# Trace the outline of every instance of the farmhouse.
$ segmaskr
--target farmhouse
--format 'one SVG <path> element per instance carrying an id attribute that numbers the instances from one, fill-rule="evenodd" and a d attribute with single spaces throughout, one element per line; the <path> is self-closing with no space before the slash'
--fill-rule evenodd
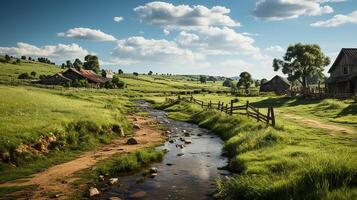
<path id="1" fill-rule="evenodd" d="M 356 93 L 357 89 L 357 48 L 343 48 L 340 52 L 333 64 L 329 70 L 330 76 L 326 81 L 326 85 L 330 94 Z"/>
<path id="2" fill-rule="evenodd" d="M 62 85 L 77 80 L 87 80 L 89 83 L 97 85 L 107 82 L 110 79 L 102 77 L 98 75 L 94 72 L 91 70 L 77 69 L 73 68 L 69 68 L 68 70 L 62 73 L 58 73 L 45 79 L 42 79 L 41 82 L 42 84 L 57 85 Z"/>
<path id="3" fill-rule="evenodd" d="M 265 83 L 260 86 L 260 92 L 274 92 L 278 94 L 285 94 L 289 91 L 290 87 L 290 83 L 284 78 L 280 76 L 276 75 L 269 81 Z"/>

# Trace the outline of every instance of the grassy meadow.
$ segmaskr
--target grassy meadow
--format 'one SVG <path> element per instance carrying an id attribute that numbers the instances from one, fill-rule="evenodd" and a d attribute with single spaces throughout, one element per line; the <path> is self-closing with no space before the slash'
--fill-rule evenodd
<path id="1" fill-rule="evenodd" d="M 28 81 L 18 80 L 17 76 L 22 73 L 35 71 L 37 75 L 44 74 L 53 74 L 64 70 L 55 66 L 31 61 L 24 61 L 19 64 L 0 63 L 0 160 L 0 183 L 29 175 L 55 164 L 73 159 L 84 151 L 110 142 L 113 138 L 118 137 L 121 127 L 127 135 L 131 133 L 131 127 L 125 116 L 132 112 L 132 100 L 143 99 L 154 103 L 168 112 L 170 117 L 195 123 L 212 130 L 226 142 L 222 151 L 230 157 L 229 168 L 238 174 L 231 177 L 217 180 L 218 198 L 225 199 L 357 199 L 357 158 L 356 135 L 352 134 L 333 133 L 329 130 L 303 125 L 286 117 L 289 114 L 349 128 L 357 131 L 357 103 L 350 100 L 311 100 L 270 95 L 250 97 L 234 96 L 226 93 L 230 89 L 223 87 L 221 81 L 202 84 L 188 76 L 144 75 L 135 76 L 128 74 L 120 75 L 120 79 L 128 85 L 125 89 L 103 89 L 54 87 L 48 88 L 38 85 L 29 85 Z M 206 101 L 229 103 L 233 99 L 238 99 L 241 106 L 248 101 L 263 112 L 270 106 L 275 108 L 277 123 L 275 128 L 258 123 L 243 116 L 229 116 L 213 110 L 203 110 L 198 106 L 186 103 L 164 104 L 165 96 L 169 95 L 173 98 L 191 92 L 195 98 Z M 155 152 L 150 149 L 122 156 L 116 157 L 97 165 L 97 170 L 89 173 L 92 178 L 103 173 L 113 174 L 137 169 L 151 161 L 158 160 L 163 156 L 161 152 Z M 41 143 L 56 136 L 56 141 L 42 150 Z"/>
<path id="2" fill-rule="evenodd" d="M 229 166 L 237 175 L 217 180 L 217 186 L 218 190 L 217 197 L 224 199 L 353 199 L 357 198 L 357 156 L 357 148 L 355 144 L 356 137 L 354 134 L 354 140 L 343 135 L 330 135 L 326 130 L 298 125 L 287 120 L 281 121 L 277 127 L 273 128 L 261 123 L 256 123 L 243 116 L 229 116 L 214 110 L 202 110 L 199 106 L 186 103 L 179 103 L 175 104 L 161 104 L 161 107 L 170 113 L 170 117 L 195 123 L 212 130 L 219 135 L 225 142 L 223 150 L 231 159 Z"/>

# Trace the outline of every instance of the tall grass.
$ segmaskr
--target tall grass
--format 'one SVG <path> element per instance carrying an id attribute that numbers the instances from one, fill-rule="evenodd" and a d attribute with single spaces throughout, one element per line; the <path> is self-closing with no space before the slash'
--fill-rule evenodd
<path id="1" fill-rule="evenodd" d="M 192 104 L 179 103 L 177 104 L 164 104 L 160 107 L 176 114 L 171 117 L 179 116 L 180 112 L 187 116 L 191 116 L 188 120 L 212 130 L 222 138 L 225 142 L 223 150 L 230 158 L 229 168 L 237 174 L 227 178 L 222 178 L 217 180 L 218 197 L 222 199 L 328 199 L 334 198 L 341 199 L 355 195 L 357 179 L 357 148 L 354 142 L 338 136 L 332 136 L 318 129 L 285 123 L 280 121 L 276 129 L 265 124 L 252 121 L 244 116 L 230 116 L 214 110 L 203 110 L 199 107 Z"/>

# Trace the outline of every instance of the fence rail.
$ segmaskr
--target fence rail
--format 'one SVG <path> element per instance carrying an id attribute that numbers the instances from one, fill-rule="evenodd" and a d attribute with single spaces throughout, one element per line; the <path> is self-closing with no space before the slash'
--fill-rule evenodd
<path id="1" fill-rule="evenodd" d="M 259 108 L 256 108 L 250 104 L 248 100 L 245 105 L 233 105 L 238 102 L 236 102 L 232 100 L 229 104 L 225 104 L 224 102 L 218 102 L 212 103 L 214 102 L 210 101 L 206 103 L 204 101 L 196 99 L 193 96 L 189 97 L 182 97 L 178 96 L 177 99 L 174 99 L 166 97 L 166 102 L 170 103 L 174 103 L 178 101 L 183 101 L 196 104 L 202 107 L 202 108 L 213 109 L 223 112 L 230 115 L 234 115 L 239 114 L 256 119 L 258 122 L 260 121 L 264 122 L 273 126 L 275 126 L 275 119 L 274 108 L 272 107 L 268 107 L 268 111 L 267 114 L 264 114 L 259 111 Z M 233 112 L 235 111 L 244 111 L 242 112 Z"/>

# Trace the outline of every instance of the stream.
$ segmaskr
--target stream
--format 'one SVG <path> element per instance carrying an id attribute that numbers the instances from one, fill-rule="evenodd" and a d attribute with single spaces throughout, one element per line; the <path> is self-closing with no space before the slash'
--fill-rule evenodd
<path id="1" fill-rule="evenodd" d="M 153 199 L 157 200 L 166 199 L 174 200 L 179 199 L 192 199 L 196 200 L 205 199 L 213 199 L 212 194 L 216 191 L 215 182 L 216 177 L 225 176 L 231 174 L 227 171 L 217 169 L 227 165 L 228 159 L 221 156 L 222 140 L 207 129 L 201 128 L 194 124 L 179 121 L 168 118 L 165 111 L 153 109 L 146 101 L 136 101 L 142 111 L 148 112 L 150 116 L 156 118 L 159 123 L 170 130 L 169 139 L 161 146 L 157 147 L 158 150 L 169 149 L 168 153 L 166 153 L 161 162 L 151 164 L 150 167 L 156 167 L 158 170 L 157 176 L 153 178 L 143 176 L 141 172 L 119 177 L 119 181 L 120 185 L 113 187 L 103 193 L 100 199 L 107 199 L 114 196 L 123 199 Z M 190 141 L 190 144 L 186 144 L 183 140 Z M 184 145 L 183 149 L 180 145 Z"/>

